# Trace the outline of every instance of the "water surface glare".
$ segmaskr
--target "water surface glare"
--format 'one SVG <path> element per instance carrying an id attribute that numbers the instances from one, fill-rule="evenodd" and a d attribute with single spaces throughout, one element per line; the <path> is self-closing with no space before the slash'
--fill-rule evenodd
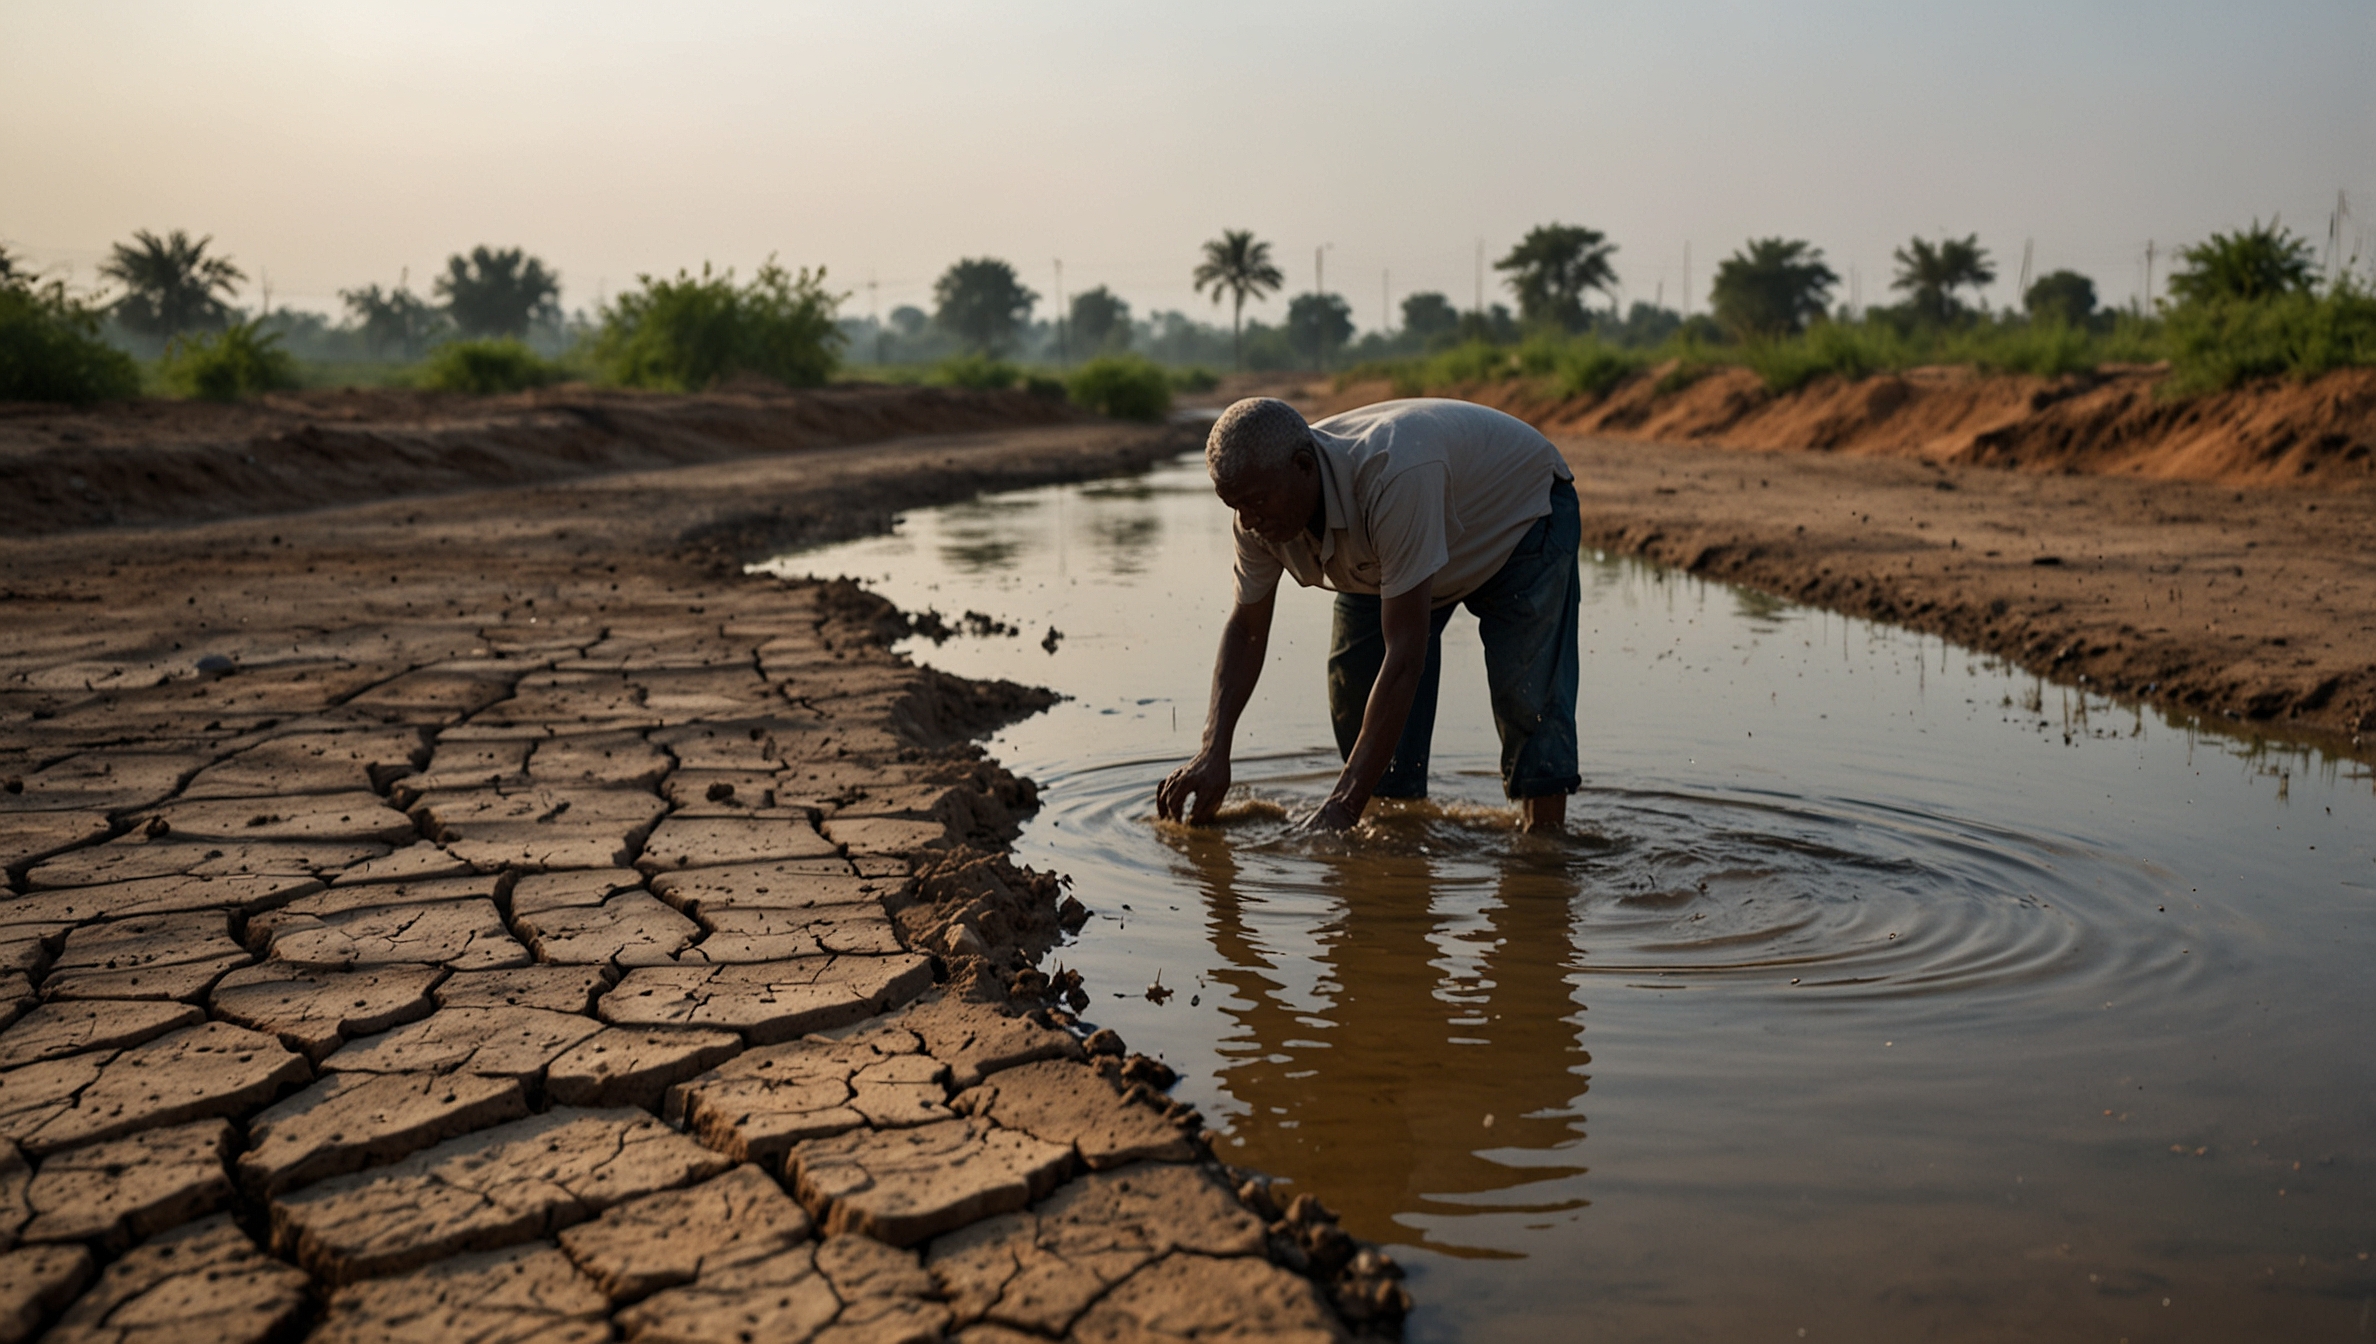
<path id="1" fill-rule="evenodd" d="M 1501 798 L 1473 619 L 1448 629 L 1431 802 L 1380 806 L 1352 838 L 1310 838 L 1291 823 L 1323 797 L 1338 768 L 1323 701 L 1327 595 L 1284 589 L 1269 667 L 1237 740 L 1238 803 L 1209 831 L 1156 824 L 1153 787 L 1195 748 L 1228 590 L 1229 521 L 1192 459 L 1132 479 L 1008 494 L 905 516 L 894 534 L 779 558 L 769 569 L 858 578 L 910 610 L 977 611 L 1023 628 L 908 650 L 949 671 L 1050 685 L 1072 698 L 994 738 L 991 751 L 1044 788 L 1018 859 L 1070 875 L 1097 918 L 1056 957 L 1088 977 L 1093 1019 L 1178 1066 L 1229 1158 L 1313 1188 L 1411 1269 L 1414 1339 L 2370 1338 L 2376 1275 L 2376 790 L 2364 766 L 2192 731 L 2140 710 L 2051 686 L 1935 639 L 1587 553 L 1583 621 L 1583 788 L 1563 837 L 1524 837 Z"/>

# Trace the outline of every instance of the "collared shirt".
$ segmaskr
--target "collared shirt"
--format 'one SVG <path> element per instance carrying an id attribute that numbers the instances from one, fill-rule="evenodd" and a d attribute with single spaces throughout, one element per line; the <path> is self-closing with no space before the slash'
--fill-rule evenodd
<path id="1" fill-rule="evenodd" d="M 1324 419 L 1311 427 L 1318 458 L 1325 523 L 1321 537 L 1302 530 L 1287 544 L 1269 543 L 1241 525 L 1234 526 L 1236 601 L 1241 604 L 1269 598 L 1283 572 L 1303 586 L 1394 598 L 1433 577 L 1432 604 L 1439 607 L 1460 600 L 1497 573 L 1527 529 L 1548 511 L 1552 481 L 1573 479 L 1571 470 L 1545 436 L 1515 417 L 1474 403 L 1443 399 L 1409 399 L 1379 403 Z"/>

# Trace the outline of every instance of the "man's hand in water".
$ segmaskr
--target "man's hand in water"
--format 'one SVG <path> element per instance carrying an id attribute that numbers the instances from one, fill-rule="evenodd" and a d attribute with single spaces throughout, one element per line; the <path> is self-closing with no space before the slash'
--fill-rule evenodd
<path id="1" fill-rule="evenodd" d="M 1159 787 L 1157 797 L 1159 818 L 1170 821 L 1185 820 L 1194 826 L 1210 823 L 1218 811 L 1231 783 L 1230 763 L 1225 755 L 1202 753 L 1166 778 Z"/>
<path id="2" fill-rule="evenodd" d="M 1358 824 L 1363 809 L 1340 799 L 1332 797 L 1302 823 L 1302 830 L 1340 834 L 1348 831 Z"/>

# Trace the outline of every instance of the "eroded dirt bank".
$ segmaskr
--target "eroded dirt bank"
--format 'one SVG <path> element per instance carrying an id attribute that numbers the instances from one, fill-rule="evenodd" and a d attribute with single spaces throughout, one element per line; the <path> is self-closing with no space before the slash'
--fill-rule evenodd
<path id="1" fill-rule="evenodd" d="M 2248 486 L 2289 485 L 2351 489 L 2376 485 L 2376 369 L 2342 369 L 2302 384 L 2276 378 L 2224 392 L 2177 399 L 2162 395 L 2167 373 L 2159 368 L 2118 368 L 2051 379 L 1953 368 L 1926 368 L 1849 380 L 1827 375 L 1789 393 L 1774 394 L 1748 369 L 1727 366 L 1671 387 L 1672 365 L 1634 375 L 1601 397 L 1555 397 L 1523 379 L 1458 389 L 1458 395 L 1499 407 L 1553 433 L 1713 446 L 1766 453 L 1809 451 L 1994 467 L 2041 474 L 2090 474 Z M 1341 409 L 1392 395 L 1384 382 L 1315 391 L 1313 402 L 1322 410 Z"/>
<path id="2" fill-rule="evenodd" d="M 1169 1071 L 1069 1017 L 1085 996 L 1025 968 L 1070 917 L 1054 879 L 1008 863 L 1003 842 L 1032 791 L 967 745 L 969 734 L 1043 702 L 1044 692 L 936 675 L 885 650 L 900 617 L 847 583 L 791 584 L 741 575 L 734 547 L 858 528 L 890 509 L 958 492 L 1107 474 L 1180 451 L 1171 432 L 1079 424 L 844 448 L 265 518 L 0 540 L 0 871 L 0 1338 L 119 1339 L 165 1321 L 208 1338 L 936 1339 L 1348 1338 L 1350 1321 L 1390 1334 L 1405 1301 L 1389 1265 L 1355 1245 L 1314 1200 L 1278 1208 L 1261 1180 L 1213 1161 L 1195 1113 L 1165 1097 Z"/>
<path id="3" fill-rule="evenodd" d="M 2365 760 L 2376 700 L 2376 492 L 2249 489 L 2111 477 L 2021 474 L 1975 467 L 1800 453 L 1766 453 L 1560 435 L 1558 442 L 1577 471 L 1587 544 L 1944 636 L 2066 683 L 2081 683 L 2220 724 L 2305 739 Z"/>
<path id="4" fill-rule="evenodd" d="M 852 386 L 793 392 L 757 379 L 715 393 L 675 396 L 571 385 L 487 399 L 384 388 L 279 394 L 232 406 L 158 399 L 80 409 L 0 403 L 0 535 L 39 535 L 94 526 L 192 521 L 339 506 L 369 500 L 537 482 L 933 434 L 969 433 L 1069 421 L 1074 415 L 1063 403 L 1018 392 Z"/>

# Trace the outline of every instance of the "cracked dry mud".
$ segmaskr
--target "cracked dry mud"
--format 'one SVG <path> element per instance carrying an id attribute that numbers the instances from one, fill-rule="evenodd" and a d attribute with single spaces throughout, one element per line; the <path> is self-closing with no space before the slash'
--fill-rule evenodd
<path id="1" fill-rule="evenodd" d="M 1071 1021 L 1005 991 L 1056 930 L 1054 882 L 1007 865 L 1001 839 L 1032 794 L 965 744 L 982 727 L 1043 702 L 1018 688 L 957 683 L 885 652 L 894 614 L 846 585 L 779 584 L 618 550 L 578 505 L 587 488 L 513 491 L 433 541 L 390 505 L 354 516 L 216 525 L 150 543 L 185 555 L 140 571 L 145 588 L 10 628 L 0 663 L 0 1340 L 696 1340 L 1345 1339 L 1324 1290 L 1273 1262 L 1279 1244 L 1199 1138 L 1196 1118 L 1085 1050 Z M 1066 450 L 1108 462 L 1112 430 Z M 221 649 L 234 670 L 202 676 L 197 657 Z"/>

